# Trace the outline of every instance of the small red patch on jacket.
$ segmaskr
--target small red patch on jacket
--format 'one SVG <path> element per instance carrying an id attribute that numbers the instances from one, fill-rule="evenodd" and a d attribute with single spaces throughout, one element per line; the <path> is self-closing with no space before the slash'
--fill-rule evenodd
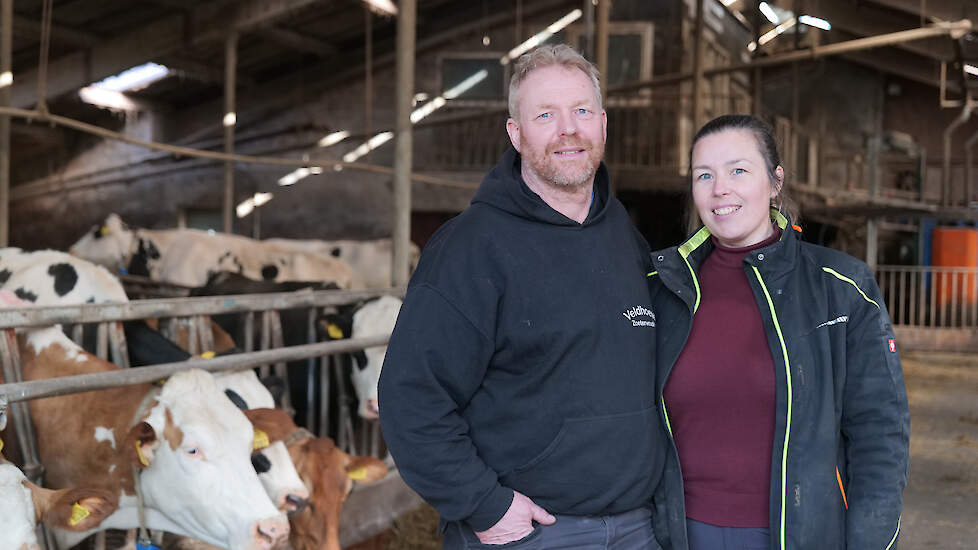
<path id="1" fill-rule="evenodd" d="M 893 339 L 889 339 L 888 342 L 889 351 L 892 353 L 896 353 L 896 349 L 895 340 Z"/>

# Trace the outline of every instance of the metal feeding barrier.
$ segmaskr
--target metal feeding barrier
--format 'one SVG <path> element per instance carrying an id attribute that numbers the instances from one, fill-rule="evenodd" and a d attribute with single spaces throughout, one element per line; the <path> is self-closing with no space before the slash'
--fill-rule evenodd
<path id="1" fill-rule="evenodd" d="M 336 445 L 350 454 L 379 456 L 382 445 L 377 421 L 359 421 L 359 434 L 348 405 L 349 398 L 336 355 L 386 344 L 390 335 L 317 342 L 317 313 L 321 308 L 348 305 L 387 294 L 403 297 L 404 289 L 395 288 L 384 291 L 352 291 L 334 290 L 136 300 L 131 302 L 0 309 L 0 359 L 5 384 L 0 384 L 0 407 L 15 426 L 25 475 L 39 485 L 43 484 L 44 471 L 39 458 L 28 400 L 154 382 L 192 368 L 213 372 L 257 368 L 263 376 L 273 372 L 286 383 L 282 408 L 292 413 L 287 362 L 307 360 L 306 425 L 321 436 L 327 436 L 332 412 L 329 385 L 335 384 L 337 398 Z M 213 347 L 208 315 L 243 314 L 243 352 L 206 359 L 195 357 L 186 361 L 112 371 L 29 381 L 23 381 L 15 329 L 63 324 L 76 342 L 83 341 L 85 324 L 95 324 L 95 354 L 122 367 L 130 366 L 122 321 L 159 319 L 162 333 L 186 330 L 188 353 L 196 354 Z M 369 500 L 386 499 L 389 519 L 418 503 L 416 499 L 397 495 L 404 485 L 394 470 L 386 482 L 378 482 L 377 496 Z M 305 327 L 306 344 L 284 347 L 280 311 L 305 308 Z M 369 526 L 357 526 L 345 537 L 352 542 L 376 533 L 381 523 L 371 519 Z M 48 550 L 56 547 L 48 530 L 43 530 Z M 256 314 L 260 314 L 257 343 L 261 349 L 255 350 Z M 314 403 L 316 384 L 320 394 L 318 412 Z M 94 544 L 99 548 L 104 548 L 103 531 Z"/>

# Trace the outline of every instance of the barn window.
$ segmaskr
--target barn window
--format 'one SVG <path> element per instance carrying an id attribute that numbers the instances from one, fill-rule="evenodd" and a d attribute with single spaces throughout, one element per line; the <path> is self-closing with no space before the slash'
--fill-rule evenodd
<path id="1" fill-rule="evenodd" d="M 182 228 L 188 228 L 206 230 L 223 231 L 223 221 L 222 210 L 215 208 L 186 208 L 181 211 L 178 226 Z"/>
<path id="2" fill-rule="evenodd" d="M 466 100 L 486 101 L 490 100 L 505 100 L 508 83 L 506 79 L 506 67 L 500 64 L 499 59 L 505 54 L 496 52 L 491 53 L 480 52 L 471 54 L 458 53 L 442 55 L 440 59 L 440 94 L 446 92 L 482 70 L 486 71 L 486 77 L 457 96 L 455 101 Z"/>
<path id="3" fill-rule="evenodd" d="M 654 26 L 652 22 L 611 22 L 609 26 L 608 47 L 608 69 L 603 77 L 607 86 L 611 87 L 649 79 L 652 75 L 652 69 Z M 581 24 L 569 25 L 565 31 L 567 43 L 574 45 L 580 51 L 584 51 L 586 35 L 586 27 Z"/>

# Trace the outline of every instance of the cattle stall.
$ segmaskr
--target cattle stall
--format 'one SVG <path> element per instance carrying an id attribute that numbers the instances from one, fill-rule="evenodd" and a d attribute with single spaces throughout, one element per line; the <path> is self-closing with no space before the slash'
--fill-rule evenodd
<path id="1" fill-rule="evenodd" d="M 0 384 L 0 409 L 9 409 L 11 424 L 17 427 L 19 449 L 24 453 L 24 473 L 35 482 L 43 481 L 44 470 L 39 461 L 27 401 L 164 380 L 173 375 L 191 369 L 201 369 L 212 373 L 256 368 L 265 372 L 275 371 L 287 379 L 287 361 L 320 362 L 320 375 L 316 381 L 327 385 L 340 379 L 337 365 L 330 360 L 340 354 L 386 344 L 389 335 L 315 343 L 316 310 L 352 304 L 384 294 L 402 294 L 402 288 L 386 292 L 337 290 L 240 295 L 147 299 L 124 303 L 0 309 L 0 350 L 5 384 Z M 243 353 L 113 371 L 22 382 L 15 328 L 44 327 L 59 323 L 73 326 L 72 336 L 80 340 L 84 324 L 97 326 L 97 354 L 123 367 L 127 366 L 127 341 L 121 324 L 125 321 L 168 318 L 174 325 L 186 325 L 192 353 L 206 350 L 209 344 L 205 316 L 231 313 L 242 316 L 246 335 Z M 342 512 L 340 539 L 343 547 L 362 541 L 390 527 L 394 518 L 420 504 L 420 498 L 404 485 L 396 469 L 388 459 L 389 471 L 385 477 L 373 483 L 356 486 Z M 337 407 L 345 439 L 341 446 L 357 453 L 357 443 L 377 454 L 381 446 L 376 422 L 359 424 L 370 432 L 357 433 L 344 406 Z M 280 342 L 280 311 L 298 309 L 306 312 L 308 344 L 276 348 Z M 330 403 L 324 390 L 318 414 L 320 433 L 329 425 Z M 56 548 L 49 543 L 48 550 Z"/>

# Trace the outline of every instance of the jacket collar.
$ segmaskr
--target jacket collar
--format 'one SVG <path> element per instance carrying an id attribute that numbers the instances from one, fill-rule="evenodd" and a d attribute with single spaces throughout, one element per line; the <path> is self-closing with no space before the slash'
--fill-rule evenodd
<path id="1" fill-rule="evenodd" d="M 669 288 L 684 290 L 678 294 L 695 310 L 698 306 L 700 292 L 696 275 L 702 263 L 713 250 L 712 233 L 704 226 L 695 232 L 682 244 L 652 253 L 652 261 L 659 277 Z M 788 218 L 776 209 L 771 209 L 772 220 L 781 228 L 781 239 L 765 247 L 753 251 L 745 258 L 745 262 L 755 267 L 765 276 L 773 280 L 791 271 L 796 263 L 800 241 L 800 228 L 792 224 Z"/>

